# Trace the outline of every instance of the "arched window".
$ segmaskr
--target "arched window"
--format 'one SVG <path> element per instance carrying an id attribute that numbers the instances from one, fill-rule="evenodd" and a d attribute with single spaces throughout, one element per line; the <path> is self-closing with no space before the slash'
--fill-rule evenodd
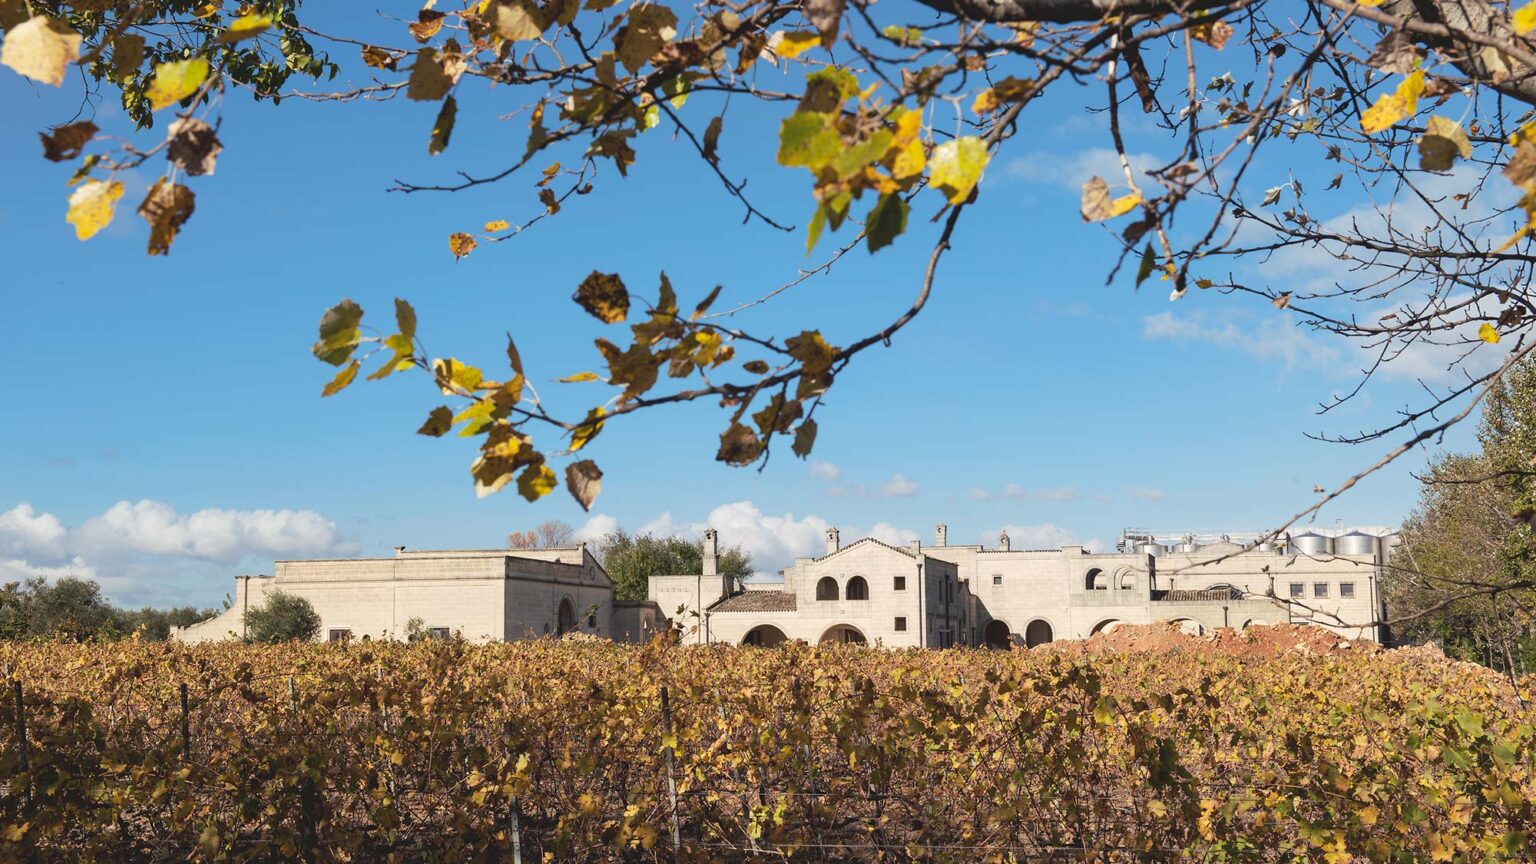
<path id="1" fill-rule="evenodd" d="M 1088 590 L 1107 590 L 1109 586 L 1109 582 L 1108 578 L 1100 568 L 1093 568 L 1088 571 L 1085 577 L 1085 588 Z"/>
<path id="2" fill-rule="evenodd" d="M 1025 633 L 1025 641 L 1028 648 L 1053 642 L 1053 630 L 1050 624 L 1042 619 L 1036 619 L 1027 626 Z"/>
<path id="3" fill-rule="evenodd" d="M 849 581 L 846 588 L 845 599 L 850 600 L 869 600 L 869 590 L 866 580 L 861 576 L 854 576 Z"/>
<path id="4" fill-rule="evenodd" d="M 837 581 L 831 577 L 823 577 L 818 581 L 816 589 L 816 598 L 818 601 L 839 599 L 839 591 Z"/>
<path id="5" fill-rule="evenodd" d="M 562 635 L 574 629 L 575 623 L 575 615 L 573 605 L 568 597 L 564 597 L 560 602 L 558 609 L 558 620 L 557 635 Z"/>
<path id="6" fill-rule="evenodd" d="M 1119 588 L 1123 590 L 1133 590 L 1136 586 L 1136 579 L 1134 571 L 1127 570 L 1120 575 L 1120 581 Z"/>

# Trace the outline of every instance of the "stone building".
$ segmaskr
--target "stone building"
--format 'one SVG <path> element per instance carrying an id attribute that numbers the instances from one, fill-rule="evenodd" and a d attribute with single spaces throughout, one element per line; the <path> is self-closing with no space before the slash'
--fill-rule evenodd
<path id="1" fill-rule="evenodd" d="M 322 619 L 322 639 L 406 639 L 415 636 L 460 636 L 473 640 L 515 640 L 576 631 L 637 641 L 647 640 L 664 622 L 655 604 L 615 602 L 612 579 L 583 544 L 561 548 L 442 551 L 410 551 L 399 547 L 394 557 L 277 561 L 271 577 L 240 576 L 230 609 L 215 618 L 172 632 L 176 639 L 192 642 L 244 637 L 246 609 L 260 605 L 271 592 L 280 591 L 307 599 Z"/>
<path id="2" fill-rule="evenodd" d="M 612 580 L 584 545 L 534 550 L 406 551 L 389 558 L 278 561 L 273 577 L 238 577 L 232 608 L 214 619 L 172 632 L 185 642 L 245 636 L 245 611 L 277 590 L 303 597 L 319 612 L 325 640 L 461 635 L 471 640 L 513 640 L 580 632 L 626 641 L 645 641 L 664 627 L 677 627 L 685 641 L 771 646 L 787 640 L 855 642 L 894 647 L 921 647 L 1037 645 L 1063 638 L 1084 638 L 1125 623 L 1176 622 L 1191 633 L 1260 623 L 1303 622 L 1322 625 L 1350 638 L 1377 639 L 1377 630 L 1367 625 L 1384 617 L 1377 584 L 1391 550 L 1390 539 L 1354 532 L 1335 537 L 1309 532 L 1274 545 L 1187 536 L 1170 548 L 1143 533 L 1128 532 L 1114 551 L 1093 551 L 1080 546 L 1016 551 L 1004 533 L 995 547 L 947 544 L 947 527 L 939 525 L 935 545 L 894 546 L 869 537 L 842 546 L 837 528 L 828 530 L 824 555 L 798 559 L 775 580 L 740 583 L 719 572 L 718 535 L 705 531 L 701 572 L 651 577 L 646 602 L 615 601 Z"/>
<path id="3" fill-rule="evenodd" d="M 1377 640 L 1377 628 L 1359 626 L 1383 618 L 1377 584 L 1391 546 L 1382 538 L 1354 532 L 1335 538 L 1308 532 L 1282 545 L 1200 542 L 1192 536 L 1170 549 L 1145 536 L 1128 538 L 1116 552 L 1094 552 L 1077 545 L 1045 550 L 1013 550 L 1005 533 L 995 548 L 947 544 L 947 527 L 938 525 L 935 545 L 897 547 L 867 538 L 842 547 L 836 528 L 828 531 L 825 555 L 800 559 L 782 572 L 783 580 L 734 587 L 718 577 L 672 576 L 651 579 L 650 596 L 665 614 L 681 621 L 689 641 L 771 645 L 787 640 L 874 642 L 888 647 L 971 645 L 1035 645 L 1063 638 L 1084 638 L 1122 624 L 1169 620 L 1196 634 L 1217 627 L 1243 628 L 1251 624 L 1294 622 L 1319 624 L 1351 638 Z M 709 532 L 705 549 L 714 550 L 715 537 Z"/>

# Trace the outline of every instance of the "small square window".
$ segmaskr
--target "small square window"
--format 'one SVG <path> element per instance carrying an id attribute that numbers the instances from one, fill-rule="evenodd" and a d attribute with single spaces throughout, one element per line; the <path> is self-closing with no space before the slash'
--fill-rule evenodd
<path id="1" fill-rule="evenodd" d="M 352 634 L 350 629 L 340 628 L 333 628 L 328 631 L 328 642 L 344 642 L 350 640 Z"/>
<path id="2" fill-rule="evenodd" d="M 1002 585 L 1003 577 L 999 574 L 994 574 L 992 578 L 992 585 Z"/>
<path id="3" fill-rule="evenodd" d="M 902 591 L 906 590 L 906 576 L 895 576 L 893 582 L 893 590 L 898 591 Z"/>
<path id="4" fill-rule="evenodd" d="M 1289 596 L 1293 598 L 1300 598 L 1305 596 L 1305 587 L 1304 583 L 1290 583 L 1289 588 Z"/>
<path id="5" fill-rule="evenodd" d="M 894 620 L 894 627 L 895 631 L 902 632 L 906 631 L 907 627 L 907 621 L 906 617 L 896 617 Z"/>
<path id="6" fill-rule="evenodd" d="M 426 630 L 428 638 L 446 640 L 451 637 L 451 630 L 447 627 L 431 627 Z"/>
<path id="7" fill-rule="evenodd" d="M 1352 582 L 1341 582 L 1339 589 L 1339 596 L 1342 598 L 1353 598 L 1355 595 L 1355 584 Z"/>
<path id="8" fill-rule="evenodd" d="M 1329 595 L 1329 587 L 1328 583 L 1323 582 L 1313 583 L 1313 594 L 1314 598 L 1327 598 Z"/>

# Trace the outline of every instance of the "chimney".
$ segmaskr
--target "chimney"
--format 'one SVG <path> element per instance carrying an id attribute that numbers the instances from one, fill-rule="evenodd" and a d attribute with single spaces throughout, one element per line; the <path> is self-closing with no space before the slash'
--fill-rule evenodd
<path id="1" fill-rule="evenodd" d="M 999 537 L 998 545 L 1000 551 L 1010 551 L 1010 538 L 1006 531 L 1001 531 Z"/>
<path id="2" fill-rule="evenodd" d="M 393 548 L 397 556 L 401 555 L 405 551 L 406 547 L 403 545 L 399 545 Z"/>
<path id="3" fill-rule="evenodd" d="M 921 555 L 921 543 L 919 539 L 914 538 L 910 542 L 911 553 L 916 557 Z"/>
<path id="4" fill-rule="evenodd" d="M 702 575 L 707 576 L 717 575 L 719 558 L 717 544 L 717 531 L 711 528 L 704 530 L 703 535 Z"/>
<path id="5" fill-rule="evenodd" d="M 826 535 L 826 554 L 831 554 L 836 552 L 840 549 L 839 530 L 835 527 L 827 528 Z"/>
<path id="6" fill-rule="evenodd" d="M 947 547 L 947 526 L 941 523 L 936 526 L 936 545 L 940 547 Z"/>

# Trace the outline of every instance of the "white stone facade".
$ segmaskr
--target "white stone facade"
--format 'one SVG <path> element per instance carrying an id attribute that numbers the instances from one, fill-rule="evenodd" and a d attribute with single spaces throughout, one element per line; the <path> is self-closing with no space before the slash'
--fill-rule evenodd
<path id="1" fill-rule="evenodd" d="M 1365 626 L 1382 618 L 1378 582 L 1389 548 L 1373 537 L 1370 551 L 1352 554 L 1260 548 L 1220 542 L 1180 551 L 1093 552 L 1077 545 L 1048 550 L 1012 550 L 1005 535 L 996 548 L 945 545 L 948 529 L 938 525 L 935 546 L 894 547 L 869 538 L 842 547 L 835 529 L 829 531 L 826 555 L 802 559 L 783 571 L 783 582 L 752 582 L 735 591 L 718 580 L 674 576 L 651 580 L 651 597 L 674 619 L 681 608 L 686 641 L 770 645 L 786 639 L 863 641 L 890 647 L 1004 646 L 1083 638 L 1119 625 L 1171 620 L 1195 634 L 1216 628 L 1287 622 L 1319 624 L 1350 638 L 1377 640 L 1377 628 Z"/>
<path id="2" fill-rule="evenodd" d="M 182 642 L 244 637 L 246 609 L 260 605 L 273 590 L 308 599 L 322 619 L 321 639 L 407 638 L 411 635 L 458 635 L 471 640 L 516 640 L 580 632 L 626 641 L 643 642 L 667 627 L 677 628 L 686 642 L 772 645 L 787 639 L 861 642 L 891 647 L 924 647 L 1033 645 L 1064 638 L 1083 638 L 1124 623 L 1174 620 L 1191 632 L 1287 621 L 1319 624 L 1351 638 L 1375 640 L 1378 632 L 1367 624 L 1384 617 L 1377 584 L 1391 547 L 1384 539 L 1354 534 L 1334 542 L 1312 534 L 1282 550 L 1220 542 L 1167 549 L 1147 543 L 1135 551 L 1094 552 L 1077 545 L 1048 550 L 1013 550 L 1004 534 L 996 548 L 946 544 L 947 529 L 940 525 L 934 546 L 894 546 L 869 538 L 843 546 L 835 528 L 828 531 L 825 555 L 795 560 L 778 581 L 740 584 L 718 572 L 718 537 L 706 530 L 701 573 L 651 577 L 647 601 L 615 601 L 612 580 L 583 545 L 541 550 L 404 551 L 391 558 L 278 561 L 272 577 L 238 577 L 232 608 L 216 618 L 172 632 Z"/>

